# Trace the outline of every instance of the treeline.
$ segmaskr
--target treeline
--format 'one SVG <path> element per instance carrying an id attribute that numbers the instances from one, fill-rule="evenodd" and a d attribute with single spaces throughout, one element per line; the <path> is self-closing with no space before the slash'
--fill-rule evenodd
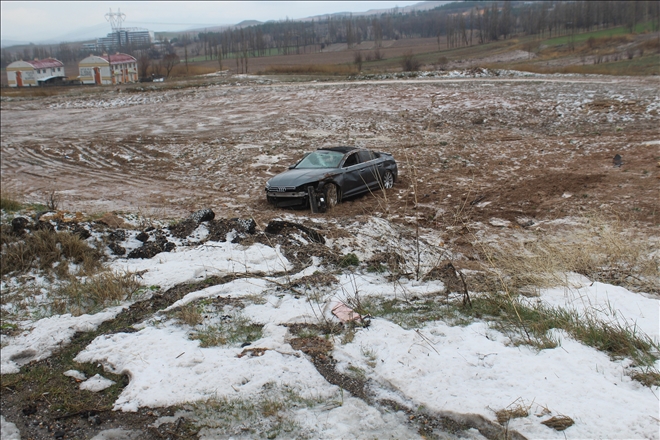
<path id="1" fill-rule="evenodd" d="M 637 23 L 652 21 L 656 30 L 660 29 L 660 1 L 546 1 L 524 2 L 515 1 L 485 2 L 471 1 L 451 3 L 431 10 L 403 13 L 396 9 L 377 16 L 333 16 L 307 21 L 291 21 L 270 22 L 243 28 L 235 28 L 217 32 L 201 32 L 196 36 L 197 52 L 209 59 L 225 58 L 231 56 L 261 56 L 319 51 L 329 44 L 345 43 L 350 49 L 364 41 L 375 41 L 377 48 L 383 40 L 436 37 L 439 42 L 443 36 L 448 47 L 478 44 L 509 38 L 514 35 L 536 35 L 548 37 L 624 25 L 632 32 Z"/>
<path id="2" fill-rule="evenodd" d="M 654 31 L 660 29 L 660 0 L 639 0 L 634 1 L 467 1 L 450 3 L 431 10 L 403 13 L 397 8 L 379 15 L 361 16 L 330 16 L 307 21 L 274 21 L 242 28 L 232 28 L 218 32 L 201 32 L 195 35 L 181 34 L 179 38 L 161 41 L 149 48 L 123 47 L 118 50 L 141 58 L 158 59 L 175 52 L 184 56 L 187 64 L 189 56 L 219 60 L 234 57 L 247 64 L 247 58 L 280 54 L 316 52 L 331 44 L 345 43 L 350 49 L 364 41 L 374 41 L 377 48 L 385 41 L 412 38 L 437 38 L 439 46 L 443 40 L 447 48 L 486 43 L 519 35 L 535 35 L 549 37 L 625 25 L 631 33 L 639 22 L 652 22 Z M 78 60 L 88 55 L 90 51 L 63 44 L 47 47 L 32 45 L 19 52 L 2 49 L 2 67 L 18 59 L 26 59 L 54 57 L 66 63 Z"/>
<path id="3" fill-rule="evenodd" d="M 75 63 L 91 54 L 98 55 L 105 53 L 112 53 L 119 51 L 133 55 L 146 51 L 155 59 L 160 58 L 163 53 L 169 53 L 174 51 L 173 46 L 169 43 L 161 45 L 161 50 L 157 49 L 152 45 L 139 45 L 133 44 L 125 45 L 120 48 L 110 47 L 112 48 L 100 47 L 95 50 L 91 50 L 83 47 L 80 43 L 61 43 L 57 45 L 39 45 L 31 44 L 19 50 L 10 48 L 2 49 L 0 57 L 0 65 L 3 69 L 9 64 L 15 61 L 51 58 L 55 58 L 63 62 L 64 64 Z"/>

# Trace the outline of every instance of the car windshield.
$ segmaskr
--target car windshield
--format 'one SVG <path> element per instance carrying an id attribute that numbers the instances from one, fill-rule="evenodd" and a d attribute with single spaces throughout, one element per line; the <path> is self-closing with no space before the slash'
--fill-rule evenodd
<path id="1" fill-rule="evenodd" d="M 308 155 L 296 165 L 295 169 L 334 168 L 338 167 L 343 157 L 342 153 L 336 151 L 322 150 L 317 150 Z"/>

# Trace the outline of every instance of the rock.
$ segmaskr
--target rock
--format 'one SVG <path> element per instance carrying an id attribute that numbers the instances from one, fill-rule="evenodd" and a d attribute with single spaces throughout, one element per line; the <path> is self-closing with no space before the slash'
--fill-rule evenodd
<path id="1" fill-rule="evenodd" d="M 115 256 L 116 255 L 121 256 L 121 255 L 125 255 L 126 251 L 126 249 L 117 243 L 115 242 L 109 242 L 108 246 Z"/>
<path id="2" fill-rule="evenodd" d="M 215 218 L 215 214 L 211 209 L 207 208 L 195 212 L 189 217 L 198 224 L 205 221 L 210 221 L 214 219 Z"/>
<path id="3" fill-rule="evenodd" d="M 28 225 L 29 224 L 29 220 L 27 218 L 23 217 L 15 217 L 12 221 L 11 223 L 13 232 L 18 235 L 22 235 L 25 233 L 25 229 Z"/>
<path id="4" fill-rule="evenodd" d="M 149 235 L 145 232 L 143 231 L 136 235 L 136 239 L 144 243 L 146 243 L 149 239 Z"/>
<path id="5" fill-rule="evenodd" d="M 32 415 L 36 413 L 37 411 L 37 410 L 36 406 L 32 405 L 28 405 L 28 406 L 22 409 L 22 413 L 26 416 Z"/>
<path id="6" fill-rule="evenodd" d="M 613 165 L 616 167 L 621 167 L 622 163 L 623 165 L 622 157 L 618 154 L 616 154 L 613 159 Z"/>
<path id="7" fill-rule="evenodd" d="M 100 223 L 112 228 L 126 228 L 127 226 L 123 219 L 112 213 L 107 213 L 101 218 L 95 222 Z"/>
<path id="8" fill-rule="evenodd" d="M 126 258 L 143 258 L 141 259 L 151 258 L 159 253 L 164 252 L 169 252 L 176 248 L 176 244 L 166 241 L 158 241 L 156 242 L 149 242 L 145 243 L 142 247 L 135 249 L 128 254 Z"/>
<path id="9" fill-rule="evenodd" d="M 121 229 L 111 231 L 108 237 L 111 241 L 124 241 L 126 238 L 126 231 Z"/>
<path id="10" fill-rule="evenodd" d="M 75 224 L 71 226 L 69 230 L 72 234 L 77 235 L 80 239 L 85 240 L 91 236 L 91 234 L 87 229 L 80 225 Z"/>

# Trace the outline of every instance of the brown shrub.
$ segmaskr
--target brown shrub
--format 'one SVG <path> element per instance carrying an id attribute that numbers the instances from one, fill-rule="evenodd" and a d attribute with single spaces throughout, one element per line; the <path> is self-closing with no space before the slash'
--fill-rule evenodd
<path id="1" fill-rule="evenodd" d="M 413 55 L 412 51 L 407 51 L 403 56 L 401 63 L 402 70 L 407 72 L 420 70 L 422 64 L 420 60 L 416 60 Z"/>

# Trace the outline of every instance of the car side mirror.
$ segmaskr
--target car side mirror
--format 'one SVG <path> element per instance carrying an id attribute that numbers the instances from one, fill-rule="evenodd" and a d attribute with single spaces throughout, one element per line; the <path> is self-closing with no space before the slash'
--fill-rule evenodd
<path id="1" fill-rule="evenodd" d="M 296 165 L 291 165 L 287 168 L 290 169 L 295 169 Z"/>

